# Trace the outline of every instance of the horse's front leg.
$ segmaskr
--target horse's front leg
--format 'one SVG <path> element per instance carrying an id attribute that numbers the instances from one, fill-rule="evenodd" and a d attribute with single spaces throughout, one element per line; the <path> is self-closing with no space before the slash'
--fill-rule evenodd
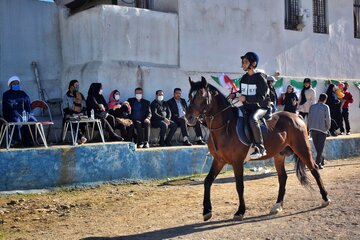
<path id="1" fill-rule="evenodd" d="M 210 196 L 210 192 L 212 184 L 221 170 L 225 164 L 221 159 L 217 158 L 214 157 L 214 159 L 210 170 L 204 182 L 204 190 L 203 209 L 203 217 L 204 221 L 205 221 L 209 220 L 212 216 L 212 208 Z"/>
<path id="2" fill-rule="evenodd" d="M 244 172 L 243 162 L 235 164 L 233 164 L 234 174 L 235 174 L 236 186 L 236 187 L 239 199 L 239 207 L 237 212 L 235 213 L 234 218 L 236 220 L 242 220 L 245 213 L 245 209 L 244 192 L 244 175 L 243 170 Z"/>

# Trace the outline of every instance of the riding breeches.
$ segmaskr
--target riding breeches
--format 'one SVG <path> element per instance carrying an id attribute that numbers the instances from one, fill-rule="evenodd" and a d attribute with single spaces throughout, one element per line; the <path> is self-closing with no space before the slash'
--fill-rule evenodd
<path id="1" fill-rule="evenodd" d="M 252 131 L 255 143 L 258 147 L 259 144 L 262 148 L 263 146 L 263 140 L 260 127 L 260 122 L 259 124 L 260 119 L 264 117 L 267 112 L 267 109 L 257 109 L 252 111 L 249 117 L 249 122 L 251 130 Z"/>

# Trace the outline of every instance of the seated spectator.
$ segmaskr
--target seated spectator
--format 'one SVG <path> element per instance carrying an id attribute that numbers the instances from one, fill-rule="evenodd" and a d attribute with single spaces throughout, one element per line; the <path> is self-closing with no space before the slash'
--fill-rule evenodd
<path id="1" fill-rule="evenodd" d="M 130 105 L 131 109 L 130 119 L 132 120 L 137 133 L 137 147 L 140 148 L 149 148 L 150 126 L 151 113 L 150 106 L 150 102 L 147 100 L 143 99 L 143 89 L 141 88 L 136 88 L 135 91 L 135 98 L 129 98 L 128 101 Z"/>
<path id="2" fill-rule="evenodd" d="M 17 76 L 12 76 L 8 81 L 8 86 L 10 89 L 3 93 L 2 106 L 3 115 L 5 120 L 9 122 L 20 122 L 27 121 L 29 122 L 36 121 L 35 117 L 30 115 L 31 110 L 30 103 L 30 99 L 28 95 L 24 91 L 20 90 L 20 78 Z M 31 140 L 29 130 L 27 126 L 16 126 L 14 132 L 13 138 L 15 145 L 32 146 L 33 144 Z M 27 116 L 23 120 L 23 114 Z"/>
<path id="3" fill-rule="evenodd" d="M 116 124 L 114 116 L 110 115 L 107 111 L 108 109 L 108 105 L 105 100 L 105 99 L 102 94 L 103 93 L 102 84 L 100 83 L 92 83 L 90 86 L 86 102 L 87 108 L 87 113 L 89 117 L 91 113 L 91 110 L 95 110 L 94 111 L 95 118 L 100 119 L 104 128 L 108 133 L 111 140 L 117 141 L 121 141 L 124 139 L 115 133 Z"/>
<path id="4" fill-rule="evenodd" d="M 164 92 L 161 90 L 157 90 L 156 93 L 156 98 L 151 104 L 152 117 L 151 122 L 152 127 L 156 128 L 160 128 L 160 138 L 159 145 L 162 146 L 172 146 L 171 141 L 174 134 L 176 132 L 177 126 L 171 119 L 171 113 L 170 109 L 167 104 L 163 99 L 164 99 Z M 167 135 L 165 139 L 165 137 L 167 129 L 171 129 Z"/>
<path id="5" fill-rule="evenodd" d="M 284 111 L 293 112 L 291 113 L 296 113 L 296 111 L 298 103 L 298 98 L 294 90 L 294 87 L 291 85 L 289 85 L 288 84 L 286 93 L 281 97 L 283 97 Z"/>
<path id="6" fill-rule="evenodd" d="M 64 124 L 66 120 L 76 119 L 80 119 L 82 115 L 83 116 L 86 116 L 86 105 L 85 98 L 81 92 L 79 92 L 79 82 L 76 80 L 71 80 L 68 87 L 68 91 L 66 93 L 63 98 L 62 109 L 63 107 L 64 117 Z M 79 143 L 82 144 L 86 142 L 87 140 L 85 136 L 84 136 L 86 129 L 86 125 L 87 124 L 83 123 L 79 125 Z"/>
<path id="7" fill-rule="evenodd" d="M 188 128 L 187 121 L 185 118 L 186 108 L 187 110 L 187 105 L 185 99 L 181 98 L 182 90 L 179 88 L 175 88 L 173 94 L 173 98 L 167 101 L 167 103 L 170 109 L 171 113 L 171 120 L 175 122 L 176 123 L 178 127 L 180 127 L 183 138 L 183 144 L 186 146 L 190 146 L 192 145 L 189 140 L 189 132 Z M 206 144 L 202 139 L 202 134 L 201 127 L 199 122 L 197 122 L 195 126 L 195 131 L 197 139 L 196 143 L 200 145 L 204 145 Z"/>
<path id="8" fill-rule="evenodd" d="M 109 108 L 109 113 L 115 117 L 117 123 L 117 127 L 120 129 L 122 137 L 127 141 L 132 141 L 134 126 L 132 120 L 130 120 L 131 109 L 130 105 L 127 101 L 123 102 L 120 101 L 120 93 L 118 90 L 114 90 L 110 93 L 109 98 L 109 102 L 108 106 Z"/>

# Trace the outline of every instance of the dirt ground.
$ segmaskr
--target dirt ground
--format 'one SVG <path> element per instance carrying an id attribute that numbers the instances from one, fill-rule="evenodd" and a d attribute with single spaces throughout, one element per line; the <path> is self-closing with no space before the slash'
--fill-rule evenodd
<path id="1" fill-rule="evenodd" d="M 289 176 L 285 198 L 284 211 L 277 215 L 267 215 L 276 200 L 278 187 L 277 178 L 272 168 L 272 173 L 246 172 L 245 197 L 247 211 L 243 221 L 235 221 L 231 219 L 239 206 L 232 171 L 221 174 L 212 188 L 213 218 L 208 222 L 202 222 L 203 176 L 160 182 L 153 182 L 126 184 L 106 184 L 101 186 L 85 188 L 63 189 L 49 193 L 0 195 L 0 239 L 122 239 L 126 240 L 145 239 L 360 239 L 360 158 L 344 160 L 329 161 L 321 172 L 322 177 L 332 202 L 327 208 L 320 208 L 321 197 L 313 180 L 314 191 L 309 191 L 300 186 L 291 166 L 287 166 Z"/>

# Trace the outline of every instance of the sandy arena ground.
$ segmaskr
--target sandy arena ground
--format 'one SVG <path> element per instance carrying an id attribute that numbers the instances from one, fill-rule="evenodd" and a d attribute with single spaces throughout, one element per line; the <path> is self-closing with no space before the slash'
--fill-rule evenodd
<path id="1" fill-rule="evenodd" d="M 203 176 L 162 182 L 153 182 L 126 184 L 109 184 L 83 189 L 63 189 L 49 193 L 29 194 L 0 195 L 0 239 L 122 239 L 126 240 L 145 239 L 360 239 L 360 158 L 344 160 L 329 161 L 321 172 L 322 177 L 332 202 L 327 208 L 320 208 L 321 197 L 310 173 L 308 173 L 315 190 L 311 192 L 300 186 L 291 166 L 287 166 L 289 175 L 284 207 L 284 211 L 277 215 L 267 215 L 276 200 L 278 186 L 274 168 L 270 174 L 246 172 L 245 191 L 245 199 L 247 206 L 247 211 L 243 221 L 233 221 L 232 217 L 239 205 L 232 172 L 221 174 L 212 189 L 213 218 L 208 222 L 202 222 Z"/>

